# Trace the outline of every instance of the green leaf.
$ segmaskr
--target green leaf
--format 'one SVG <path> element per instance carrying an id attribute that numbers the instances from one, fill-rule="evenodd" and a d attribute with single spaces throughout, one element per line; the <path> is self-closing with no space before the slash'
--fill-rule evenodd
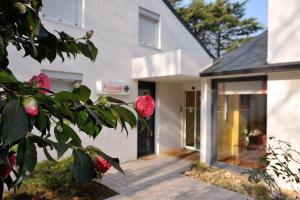
<path id="1" fill-rule="evenodd" d="M 5 45 L 3 39 L 3 38 L 0 34 L 0 58 L 6 57 L 5 56 Z"/>
<path id="2" fill-rule="evenodd" d="M 38 119 L 37 117 L 38 124 L 38 128 L 42 133 L 45 129 L 46 130 L 48 122 L 48 119 L 43 109 L 40 109 L 39 112 Z"/>
<path id="3" fill-rule="evenodd" d="M 85 102 L 90 98 L 91 92 L 89 88 L 83 85 L 82 85 L 78 88 L 74 89 L 73 93 L 77 95 L 79 96 L 77 97 L 79 97 L 81 101 Z"/>
<path id="4" fill-rule="evenodd" d="M 76 150 L 73 150 L 74 162 L 72 167 L 72 171 L 77 181 L 77 182 L 82 183 L 88 182 L 89 181 L 96 177 L 96 172 L 94 168 L 93 163 L 89 155 L 82 150 L 80 149 Z"/>
<path id="5" fill-rule="evenodd" d="M 69 126 L 65 124 L 63 126 L 63 133 L 69 135 L 69 136 L 72 140 L 71 142 L 72 144 L 77 146 L 81 146 L 81 140 L 77 133 Z"/>
<path id="6" fill-rule="evenodd" d="M 93 136 L 95 133 L 95 127 L 96 127 L 93 122 L 89 121 L 91 122 L 88 122 L 87 124 L 82 127 L 81 126 L 81 130 L 88 134 L 89 136 Z"/>
<path id="7" fill-rule="evenodd" d="M 65 124 L 63 124 L 62 127 L 63 128 L 62 132 L 59 131 L 57 125 L 56 127 L 54 131 L 55 131 L 55 136 L 58 142 L 62 144 L 68 143 L 67 142 L 71 139 L 72 139 L 71 142 L 72 144 L 77 146 L 81 146 L 81 140 L 80 138 L 74 130 L 69 126 Z"/>
<path id="8" fill-rule="evenodd" d="M 93 43 L 89 40 L 87 40 L 87 44 L 89 48 L 91 55 L 92 61 L 95 61 L 97 57 L 98 53 L 98 50 Z"/>
<path id="9" fill-rule="evenodd" d="M 0 83 L 5 83 L 3 84 L 8 83 L 19 83 L 19 82 L 13 75 L 8 73 L 9 72 L 3 71 L 1 71 L 0 74 Z"/>
<path id="10" fill-rule="evenodd" d="M 98 54 L 98 50 L 92 42 L 88 40 L 85 44 L 81 42 L 78 43 L 78 48 L 83 55 L 89 58 L 94 62 L 95 61 Z"/>
<path id="11" fill-rule="evenodd" d="M 103 108 L 99 108 L 98 110 L 97 108 L 97 111 L 101 117 L 103 121 L 104 122 L 105 122 L 108 127 L 112 128 L 116 128 L 117 124 L 117 120 L 115 116 L 115 114 L 114 116 L 110 109 Z"/>
<path id="12" fill-rule="evenodd" d="M 88 120 L 88 116 L 89 116 L 87 112 L 85 111 L 81 111 L 77 113 L 77 116 L 76 121 L 79 128 L 83 127 L 87 122 Z"/>
<path id="13" fill-rule="evenodd" d="M 44 154 L 49 161 L 51 161 L 56 162 L 56 161 L 50 154 L 45 146 L 44 145 L 43 150 Z"/>
<path id="14" fill-rule="evenodd" d="M 3 110 L 1 118 L 1 133 L 0 137 L 4 139 L 6 144 L 11 144 L 17 141 L 26 136 L 26 135 L 29 130 L 29 124 L 28 117 L 23 106 L 20 101 L 21 100 L 12 100 L 7 103 Z"/>
<path id="15" fill-rule="evenodd" d="M 18 168 L 19 176 L 24 176 L 32 172 L 34 169 L 37 162 L 37 153 L 35 144 L 29 138 L 25 138 L 19 143 L 17 155 L 16 164 Z"/>
<path id="16" fill-rule="evenodd" d="M 124 174 L 125 174 L 123 170 L 120 165 L 119 159 L 117 158 L 113 158 L 102 152 L 99 148 L 93 146 L 89 146 L 85 149 L 87 149 L 89 153 L 93 155 L 94 154 L 100 155 L 101 156 L 112 165 L 115 169 Z"/>
<path id="17" fill-rule="evenodd" d="M 135 115 L 128 109 L 121 106 L 117 106 L 112 108 L 119 116 L 122 119 L 129 124 L 131 128 L 134 128 L 137 124 L 137 120 Z"/>
<path id="18" fill-rule="evenodd" d="M 79 96 L 71 92 L 63 91 L 61 92 L 60 92 L 55 95 L 55 99 L 60 102 L 63 103 L 61 102 L 68 101 L 78 101 L 80 100 Z"/>
<path id="19" fill-rule="evenodd" d="M 102 127 L 102 122 L 99 118 L 98 115 L 93 111 L 95 110 L 92 110 L 89 106 L 85 106 L 85 107 L 88 112 L 92 117 L 92 119 L 93 117 L 96 123 L 96 125 L 101 125 Z"/>
<path id="20" fill-rule="evenodd" d="M 54 147 L 57 152 L 57 159 L 60 159 L 65 153 L 69 148 L 68 145 L 54 142 L 49 140 L 47 140 L 50 145 L 51 143 L 52 147 Z"/>
<path id="21" fill-rule="evenodd" d="M 69 135 L 64 133 L 63 131 L 59 130 L 60 129 L 63 127 L 59 125 L 57 125 L 54 130 L 55 136 L 56 139 L 59 143 L 64 144 L 68 142 L 70 138 Z"/>
<path id="22" fill-rule="evenodd" d="M 31 3 L 31 7 L 35 10 L 37 11 L 40 10 L 40 9 L 42 5 L 42 1 L 40 0 L 31 0 L 30 3 Z"/>

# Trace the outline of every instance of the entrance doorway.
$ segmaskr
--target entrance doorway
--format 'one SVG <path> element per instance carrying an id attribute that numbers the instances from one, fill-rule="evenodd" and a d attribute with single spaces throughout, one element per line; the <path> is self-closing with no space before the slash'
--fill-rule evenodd
<path id="1" fill-rule="evenodd" d="M 201 92 L 199 91 L 186 91 L 185 94 L 185 107 L 184 111 L 185 115 L 185 146 L 188 148 L 200 150 L 200 131 L 201 111 Z"/>
<path id="2" fill-rule="evenodd" d="M 142 125 L 139 121 L 138 126 L 138 157 L 146 155 L 153 154 L 155 151 L 154 147 L 155 135 L 155 111 L 151 117 L 145 118 L 146 123 L 148 124 L 151 130 L 151 132 L 145 128 L 143 129 L 142 130 Z M 155 98 L 155 90 L 156 86 L 154 82 L 145 82 L 139 81 L 138 84 L 138 96 L 149 95 L 153 97 L 154 100 Z"/>

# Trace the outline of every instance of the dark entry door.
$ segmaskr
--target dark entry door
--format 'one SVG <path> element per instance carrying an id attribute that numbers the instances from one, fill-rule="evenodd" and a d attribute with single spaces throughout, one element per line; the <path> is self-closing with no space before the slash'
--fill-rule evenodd
<path id="1" fill-rule="evenodd" d="M 138 157 L 154 153 L 154 148 L 155 128 L 155 111 L 154 114 L 150 117 L 145 119 L 152 131 L 150 132 L 149 130 L 145 129 L 141 131 L 141 125 L 139 121 L 138 128 Z M 153 82 L 145 82 L 139 81 L 138 84 L 138 94 L 139 96 L 148 95 L 152 96 L 154 100 L 155 98 L 155 83 Z"/>

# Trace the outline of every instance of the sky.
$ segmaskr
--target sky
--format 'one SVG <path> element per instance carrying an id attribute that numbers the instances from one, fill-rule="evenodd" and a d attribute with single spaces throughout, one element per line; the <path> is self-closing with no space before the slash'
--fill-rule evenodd
<path id="1" fill-rule="evenodd" d="M 258 19 L 258 21 L 264 25 L 264 27 L 267 27 L 267 16 L 268 4 L 268 0 L 248 0 L 248 2 L 246 5 L 246 17 L 254 17 Z M 193 0 L 184 0 L 187 5 L 189 3 Z M 215 0 L 205 0 L 208 2 L 212 2 Z M 240 0 L 229 0 L 233 2 L 239 1 Z"/>

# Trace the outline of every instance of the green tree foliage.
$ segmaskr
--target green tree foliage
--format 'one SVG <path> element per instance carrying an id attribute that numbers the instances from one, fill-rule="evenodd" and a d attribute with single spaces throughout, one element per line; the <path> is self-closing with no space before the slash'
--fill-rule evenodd
<path id="1" fill-rule="evenodd" d="M 251 39 L 251 35 L 262 29 L 262 25 L 254 18 L 245 18 L 246 13 L 245 8 L 247 1 L 230 2 L 229 0 L 216 0 L 212 3 L 208 3 L 204 0 L 194 0 L 190 5 L 182 5 L 183 0 L 170 0 L 171 2 L 189 25 L 194 33 L 201 39 L 214 56 L 219 57 L 224 53 L 228 51 L 232 51 L 243 43 Z"/>
<path id="2" fill-rule="evenodd" d="M 88 181 L 100 174 L 95 170 L 92 160 L 95 156 L 100 155 L 109 162 L 118 170 L 123 172 L 119 165 L 118 159 L 112 158 L 96 147 L 84 147 L 78 133 L 78 129 L 95 139 L 104 127 L 115 129 L 119 127 L 126 131 L 129 127 L 134 128 L 137 123 L 137 119 L 133 112 L 135 107 L 122 101 L 109 97 L 100 96 L 95 102 L 90 98 L 91 94 L 90 89 L 83 85 L 74 88 L 72 92 L 65 91 L 57 93 L 50 91 L 46 94 L 40 91 L 44 90 L 26 82 L 19 81 L 8 68 L 9 64 L 7 47 L 13 46 L 20 51 L 24 51 L 24 56 L 29 56 L 40 62 L 46 59 L 52 62 L 59 56 L 63 62 L 67 58 L 75 57 L 80 54 L 88 58 L 93 62 L 97 58 L 98 50 L 90 39 L 92 35 L 91 31 L 84 36 L 76 39 L 64 32 L 60 31 L 52 32 L 48 31 L 42 23 L 39 14 L 42 8 L 42 0 L 2 0 L 0 4 L 0 168 L 0 196 L 6 183 L 9 188 L 17 188 L 22 182 L 25 177 L 31 174 L 37 164 L 37 148 L 42 148 L 48 160 L 55 160 L 48 151 L 57 150 L 57 159 L 61 158 L 69 148 L 73 153 L 74 161 L 72 165 L 72 171 L 78 183 Z M 38 108 L 38 115 L 32 116 L 24 109 L 22 102 L 30 98 Z M 16 166 L 10 174 L 10 169 L 13 158 L 12 151 L 16 152 Z M 54 125 L 54 133 L 50 130 Z"/>

